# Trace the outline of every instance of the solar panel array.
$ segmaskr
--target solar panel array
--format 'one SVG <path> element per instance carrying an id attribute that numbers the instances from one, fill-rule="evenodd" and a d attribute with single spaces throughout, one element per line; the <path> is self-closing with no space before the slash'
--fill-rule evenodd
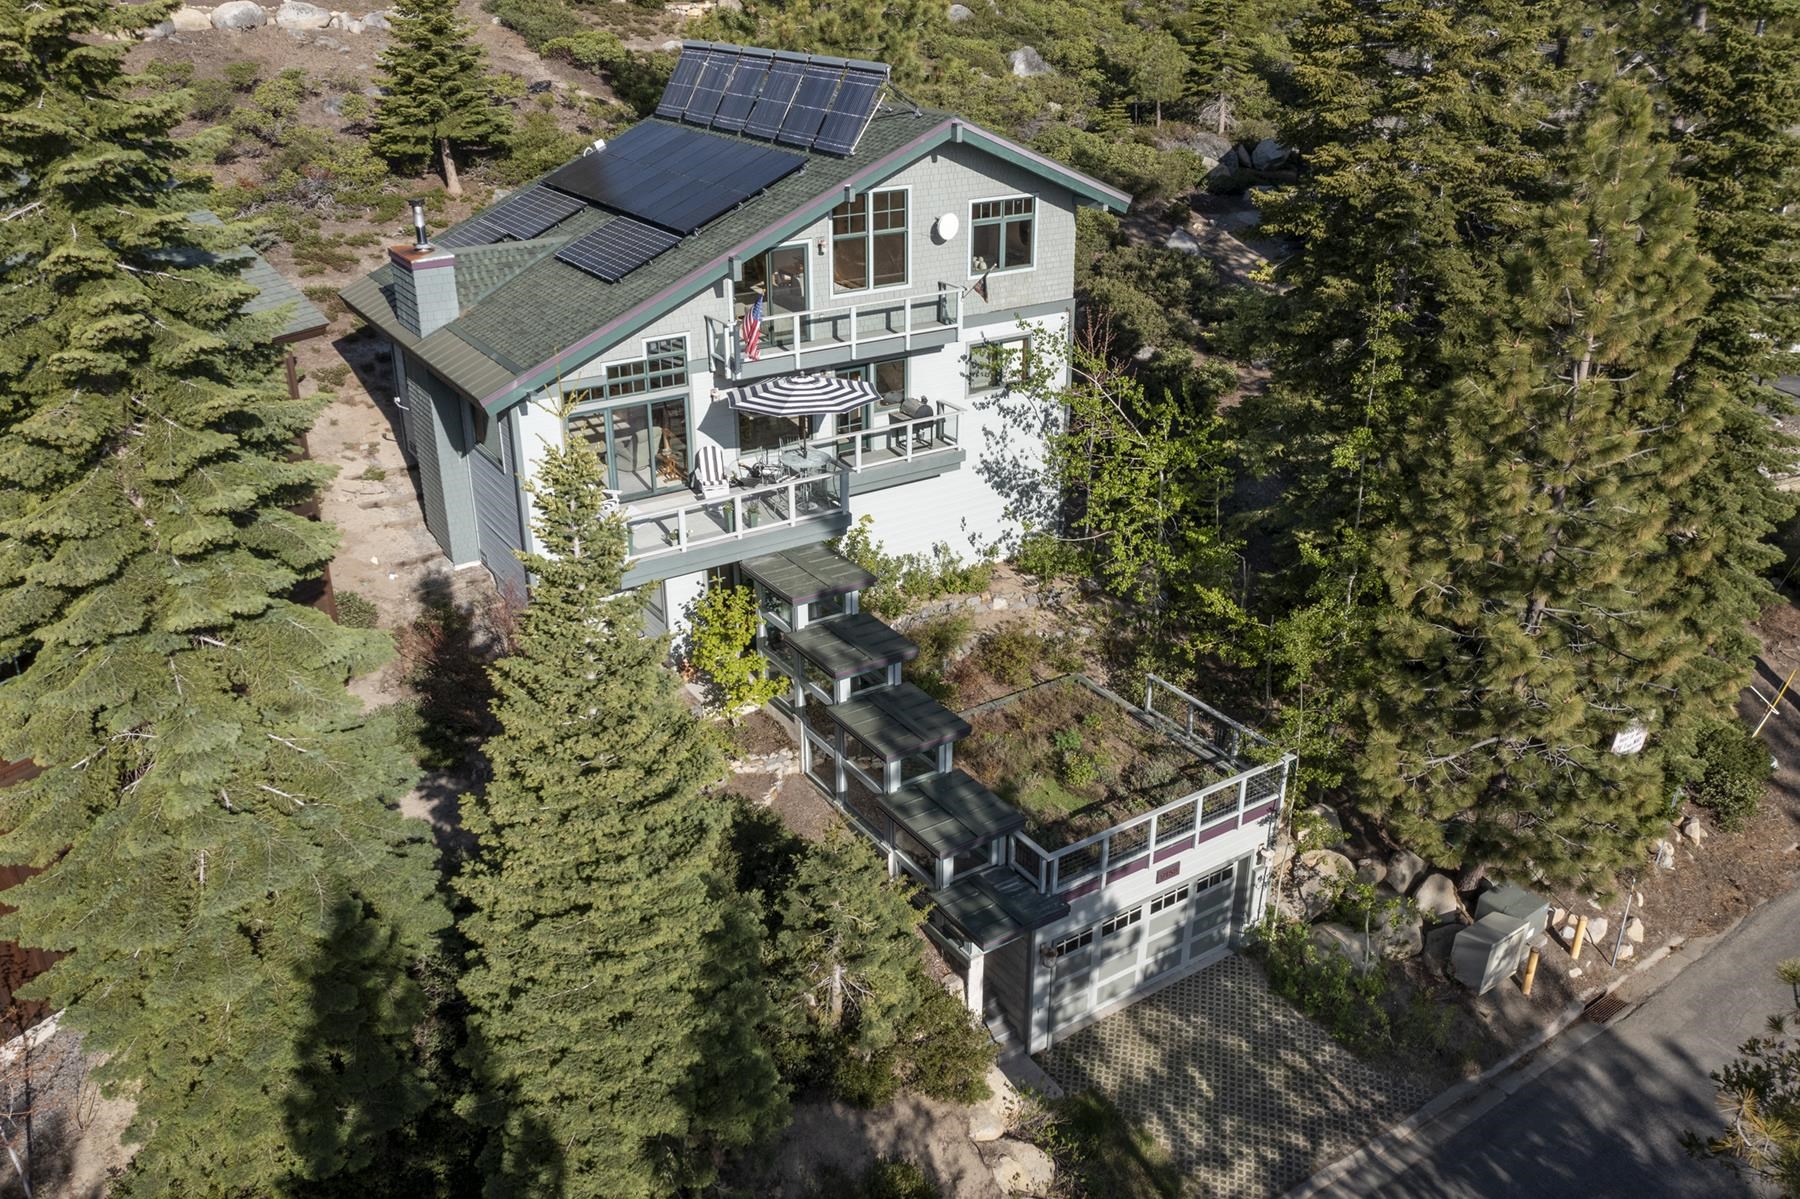
<path id="1" fill-rule="evenodd" d="M 629 217 L 619 217 L 569 244 L 555 254 L 557 259 L 610 283 L 617 282 L 626 275 L 675 245 L 681 239 L 676 235 Z"/>
<path id="2" fill-rule="evenodd" d="M 775 141 L 780 144 L 844 155 L 851 154 L 873 114 L 890 73 L 886 64 L 771 51 L 702 42 L 686 42 L 655 114 L 666 119 Z"/>
<path id="3" fill-rule="evenodd" d="M 510 196 L 476 217 L 439 237 L 436 243 L 449 248 L 487 244 L 509 239 L 528 240 L 538 236 L 586 206 L 581 200 L 535 185 Z"/>
<path id="4" fill-rule="evenodd" d="M 572 161 L 545 178 L 547 186 L 682 235 L 690 233 L 804 165 L 802 155 L 678 125 L 644 123 L 630 129 L 598 151 Z"/>

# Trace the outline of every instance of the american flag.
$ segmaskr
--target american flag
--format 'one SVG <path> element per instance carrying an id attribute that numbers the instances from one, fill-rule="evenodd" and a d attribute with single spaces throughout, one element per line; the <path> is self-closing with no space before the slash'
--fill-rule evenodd
<path id="1" fill-rule="evenodd" d="M 763 296 L 758 293 L 751 307 L 743 317 L 742 330 L 745 358 L 750 361 L 758 360 L 764 308 Z"/>

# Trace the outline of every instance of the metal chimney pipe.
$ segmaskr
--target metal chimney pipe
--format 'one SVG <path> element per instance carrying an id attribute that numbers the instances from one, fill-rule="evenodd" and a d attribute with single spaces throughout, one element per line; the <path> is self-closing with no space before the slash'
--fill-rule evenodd
<path id="1" fill-rule="evenodd" d="M 415 199 L 409 202 L 411 208 L 415 233 L 414 250 L 426 250 L 431 248 L 427 233 L 425 218 L 425 204 L 423 200 Z"/>

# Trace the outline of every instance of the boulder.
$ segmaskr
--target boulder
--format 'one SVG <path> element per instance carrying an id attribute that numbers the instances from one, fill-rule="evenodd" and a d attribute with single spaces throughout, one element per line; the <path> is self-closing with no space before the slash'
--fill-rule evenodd
<path id="1" fill-rule="evenodd" d="M 387 32 L 392 28 L 386 10 L 376 10 L 368 13 L 360 19 L 363 31 Z"/>
<path id="2" fill-rule="evenodd" d="M 1170 232 L 1165 241 L 1165 248 L 1187 254 L 1199 254 L 1201 248 L 1200 243 L 1193 233 L 1184 228 L 1177 228 Z"/>
<path id="3" fill-rule="evenodd" d="M 1587 944 L 1598 944 L 1607 934 L 1610 930 L 1610 924 L 1607 918 L 1603 916 L 1589 918 L 1586 936 Z"/>
<path id="4" fill-rule="evenodd" d="M 1680 825 L 1680 834 L 1698 846 L 1702 844 L 1708 833 L 1698 816 L 1690 815 Z"/>
<path id="5" fill-rule="evenodd" d="M 1343 855 L 1328 849 L 1307 850 L 1298 855 L 1294 867 L 1295 888 L 1307 920 L 1317 919 L 1330 906 L 1342 882 L 1353 878 L 1355 869 L 1350 860 Z"/>
<path id="6" fill-rule="evenodd" d="M 1309 939 L 1323 956 L 1340 955 L 1358 970 L 1365 970 L 1371 965 L 1374 956 L 1368 943 L 1362 934 L 1346 925 L 1333 922 L 1322 922 L 1312 926 L 1309 931 Z"/>
<path id="7" fill-rule="evenodd" d="M 1049 1196 L 1055 1177 L 1054 1161 L 1044 1151 L 1026 1142 L 1010 1139 L 1001 1139 L 983 1148 L 983 1156 L 1003 1194 L 1018 1196 Z"/>
<path id="8" fill-rule="evenodd" d="M 947 10 L 947 19 L 952 23 L 960 23 L 971 19 L 974 15 L 971 9 L 961 4 L 950 4 Z"/>
<path id="9" fill-rule="evenodd" d="M 199 32 L 212 27 L 211 14 L 210 10 L 184 6 L 176 9 L 169 20 L 175 32 Z"/>
<path id="10" fill-rule="evenodd" d="M 1385 957 L 1392 960 L 1404 960 L 1417 955 L 1424 950 L 1423 920 L 1417 916 L 1410 916 L 1402 911 L 1390 911 L 1376 927 L 1374 937 L 1378 951 Z"/>
<path id="11" fill-rule="evenodd" d="M 267 23 L 267 15 L 263 9 L 251 0 L 228 0 L 228 2 L 213 9 L 210 18 L 213 28 L 224 30 L 247 30 L 261 27 Z"/>
<path id="12" fill-rule="evenodd" d="M 1325 846 L 1335 846 L 1341 844 L 1344 840 L 1341 820 L 1334 808 L 1324 804 L 1315 804 L 1305 809 L 1303 814 L 1308 817 L 1322 819 L 1329 827 L 1326 837 Z"/>
<path id="13" fill-rule="evenodd" d="M 1210 132 L 1197 132 L 1186 139 L 1186 147 L 1215 163 L 1223 160 L 1233 150 L 1233 141 L 1224 135 Z"/>
<path id="14" fill-rule="evenodd" d="M 1004 1137 L 1020 1106 L 1019 1096 L 1006 1076 L 996 1065 L 989 1069 L 986 1079 L 990 1092 L 988 1098 L 972 1106 L 969 1113 L 970 1139 L 978 1144 L 997 1141 Z"/>
<path id="15" fill-rule="evenodd" d="M 1435 872 L 1426 877 L 1419 885 L 1415 898 L 1422 913 L 1440 922 L 1455 919 L 1463 910 L 1453 882 L 1448 876 Z"/>
<path id="16" fill-rule="evenodd" d="M 1570 913 L 1563 907 L 1552 907 L 1549 918 L 1549 923 L 1552 928 L 1558 928 L 1568 923 Z"/>
<path id="17" fill-rule="evenodd" d="M 1423 875 L 1426 869 L 1426 864 L 1420 856 L 1410 851 L 1402 850 L 1391 856 L 1386 865 L 1386 881 L 1397 893 L 1404 894 L 1408 892 L 1413 884 Z"/>
<path id="18" fill-rule="evenodd" d="M 274 20 L 277 27 L 288 30 L 311 31 L 325 29 L 331 22 L 331 12 L 327 9 L 299 0 L 285 0 L 276 11 Z"/>
<path id="19" fill-rule="evenodd" d="M 1373 859 L 1366 858 L 1355 861 L 1355 877 L 1358 882 L 1374 886 L 1385 881 L 1386 873 L 1386 867 L 1380 862 Z"/>
<path id="20" fill-rule="evenodd" d="M 172 21 L 168 20 L 163 20 L 145 30 L 142 35 L 143 40 L 150 41 L 161 40 L 172 35 L 175 31 Z"/>
<path id="21" fill-rule="evenodd" d="M 1640 944 L 1644 941 L 1646 934 L 1645 927 L 1640 919 L 1634 916 L 1625 925 L 1624 934 L 1627 941 L 1636 944 Z"/>
<path id="22" fill-rule="evenodd" d="M 1266 171 L 1276 169 L 1285 163 L 1290 156 L 1290 150 L 1268 137 L 1258 142 L 1250 151 L 1250 164 L 1255 170 Z"/>
<path id="23" fill-rule="evenodd" d="M 1660 867 L 1673 870 L 1675 864 L 1675 852 L 1673 844 L 1666 839 L 1658 839 L 1651 847 L 1652 857 L 1655 864 Z"/>
<path id="24" fill-rule="evenodd" d="M 1008 57 L 1013 76 L 1025 78 L 1049 74 L 1052 70 L 1034 47 L 1026 45 L 1010 53 Z"/>

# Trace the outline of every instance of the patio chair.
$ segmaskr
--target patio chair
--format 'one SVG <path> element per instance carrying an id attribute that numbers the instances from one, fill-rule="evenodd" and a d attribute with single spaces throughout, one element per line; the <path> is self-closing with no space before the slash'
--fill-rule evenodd
<path id="1" fill-rule="evenodd" d="M 708 501 L 723 499 L 729 495 L 730 477 L 723 451 L 715 445 L 704 445 L 697 448 L 695 454 L 695 464 L 690 480 L 690 484 L 700 499 Z"/>

